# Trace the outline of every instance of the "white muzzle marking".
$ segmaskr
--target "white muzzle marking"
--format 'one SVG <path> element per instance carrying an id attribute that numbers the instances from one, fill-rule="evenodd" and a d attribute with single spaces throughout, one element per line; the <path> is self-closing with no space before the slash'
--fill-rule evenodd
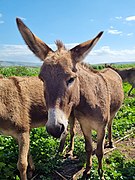
<path id="1" fill-rule="evenodd" d="M 57 108 L 50 108 L 48 111 L 48 120 L 46 124 L 46 126 L 50 126 L 57 125 L 59 122 L 59 124 L 63 124 L 65 128 L 62 134 L 61 135 L 60 139 L 64 138 L 67 133 L 68 120 L 64 112 L 61 110 Z"/>

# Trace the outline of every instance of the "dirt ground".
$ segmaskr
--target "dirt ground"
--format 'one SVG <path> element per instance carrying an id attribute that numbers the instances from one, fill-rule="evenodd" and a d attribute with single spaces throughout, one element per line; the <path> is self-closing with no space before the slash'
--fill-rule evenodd
<path id="1" fill-rule="evenodd" d="M 135 159 L 135 138 L 133 137 L 129 137 L 125 139 L 116 145 L 117 149 L 124 154 L 127 159 Z"/>
<path id="2" fill-rule="evenodd" d="M 54 172 L 54 180 L 77 180 L 77 176 L 78 178 L 81 173 L 82 175 L 83 170 L 81 166 L 80 167 L 79 159 L 76 158 L 72 159 L 73 160 L 67 158 L 67 159 L 64 160 L 63 163 L 62 167 L 57 171 Z M 111 149 L 105 149 L 105 156 L 112 152 L 114 149 L 118 149 L 127 159 L 135 159 L 135 136 L 133 134 L 129 134 L 131 135 L 128 135 L 124 138 L 117 142 L 116 141 L 115 148 Z M 78 135 L 82 135 L 82 133 L 80 127 L 78 123 L 76 123 L 76 132 Z"/>

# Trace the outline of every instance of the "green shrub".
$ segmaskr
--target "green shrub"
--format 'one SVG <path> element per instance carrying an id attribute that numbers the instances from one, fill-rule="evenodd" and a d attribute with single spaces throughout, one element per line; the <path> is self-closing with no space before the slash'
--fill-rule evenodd
<path id="1" fill-rule="evenodd" d="M 46 133 L 45 128 L 36 128 L 31 131 L 31 144 L 30 149 L 36 168 L 35 174 L 37 179 L 46 180 L 52 180 L 52 173 L 55 169 L 59 169 L 61 167 L 63 160 L 62 156 L 58 155 L 59 141 L 53 138 Z M 0 140 L 0 179 L 5 180 L 19 180 L 19 173 L 16 166 L 18 158 L 18 146 L 13 138 L 0 135 Z M 135 179 L 134 175 L 135 169 L 134 170 L 135 164 L 135 160 L 127 160 L 119 151 L 115 151 L 109 155 L 104 161 L 104 171 L 105 171 L 104 175 L 106 180 L 114 179 L 115 180 L 120 179 L 124 180 L 128 179 L 131 180 Z M 126 82 L 123 87 L 124 87 L 125 99 L 122 107 L 117 114 L 113 124 L 113 135 L 114 139 L 122 138 L 127 132 L 129 130 L 134 126 L 135 128 L 135 98 L 131 98 L 127 97 L 127 93 L 131 86 Z M 2 74 L 6 77 L 11 76 L 37 76 L 39 72 L 39 68 L 17 67 L 9 67 L 5 68 L 0 68 L 0 74 Z M 78 156 L 80 160 L 80 164 L 85 166 L 86 158 L 85 150 L 84 145 L 84 138 L 80 137 L 75 137 L 75 146 L 74 155 Z M 91 176 L 90 174 L 91 179 L 95 180 L 99 179 L 97 171 L 97 158 L 93 156 L 93 166 L 91 172 Z M 69 140 L 69 135 L 65 143 L 68 144 Z M 95 68 L 101 69 L 104 67 L 100 66 Z M 93 133 L 94 138 L 96 138 L 96 132 Z M 135 95 L 135 90 L 133 92 Z"/>
<path id="2" fill-rule="evenodd" d="M 0 67 L 0 74 L 1 74 L 6 77 L 13 76 L 37 76 L 39 72 L 39 68 L 36 68 L 32 67 L 34 68 L 30 67 L 32 68 L 28 67 L 19 66 L 15 67 L 9 67 L 3 68 L 5 67 Z"/>

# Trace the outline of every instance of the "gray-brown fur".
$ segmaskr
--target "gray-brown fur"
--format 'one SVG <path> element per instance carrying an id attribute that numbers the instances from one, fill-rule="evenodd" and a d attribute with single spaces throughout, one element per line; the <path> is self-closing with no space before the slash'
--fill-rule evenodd
<path id="1" fill-rule="evenodd" d="M 1 134 L 11 136 L 16 139 L 19 145 L 19 149 L 18 168 L 20 172 L 21 179 L 26 179 L 27 162 L 28 160 L 29 166 L 28 176 L 31 177 L 35 167 L 32 161 L 32 158 L 28 151 L 29 151 L 29 135 L 31 128 L 41 127 L 46 125 L 47 119 L 48 117 L 47 112 L 46 105 L 43 92 L 44 91 L 43 84 L 39 78 L 37 77 L 17 77 L 3 78 L 1 75 L 0 84 L 0 132 Z M 65 138 L 61 140 L 59 148 L 60 153 L 61 152 L 63 151 L 66 135 Z M 72 145 L 73 141 L 71 140 L 71 147 L 74 146 Z M 72 122 L 71 124 L 71 132 L 72 130 Z M 72 139 L 72 133 L 71 135 L 71 139 Z M 27 160 L 27 156 L 28 154 L 28 158 Z M 22 146 L 22 151 L 21 149 Z"/>
<path id="2" fill-rule="evenodd" d="M 131 88 L 128 92 L 128 96 L 132 95 L 131 94 L 131 92 L 135 87 L 135 68 L 131 68 L 119 69 L 113 67 L 109 65 L 106 65 L 106 67 L 110 68 L 116 71 L 121 77 L 123 81 L 123 82 L 127 82 L 133 86 Z"/>
<path id="3" fill-rule="evenodd" d="M 27 168 L 25 169 L 24 161 L 28 162 L 27 161 L 27 157 L 29 149 L 29 137 L 30 129 L 36 127 L 45 126 L 45 125 L 47 121 L 47 113 L 43 92 L 43 83 L 37 78 L 39 77 L 13 77 L 9 78 L 4 78 L 0 79 L 0 132 L 5 135 L 9 135 L 13 137 L 18 141 L 19 147 L 18 169 L 22 172 L 21 176 L 23 177 L 26 172 L 23 172 L 27 170 Z M 31 158 L 30 154 L 29 153 L 28 159 L 31 170 L 34 170 L 34 165 Z M 27 177 L 23 178 L 21 179 L 27 179 L 25 178 Z"/>
<path id="4" fill-rule="evenodd" d="M 91 157 L 93 149 L 92 146 L 92 141 L 91 132 L 93 129 L 97 131 L 97 147 L 95 151 L 98 159 L 98 172 L 101 179 L 104 179 L 103 174 L 102 165 L 102 161 L 104 150 L 104 141 L 106 128 L 108 127 L 109 146 L 112 146 L 112 135 L 111 131 L 112 125 L 112 120 L 122 104 L 124 95 L 123 96 L 122 80 L 120 76 L 114 70 L 108 69 L 102 71 L 96 72 L 88 68 L 80 63 L 86 56 L 94 46 L 101 36 L 103 32 L 101 32 L 93 39 L 85 42 L 69 50 L 61 48 L 55 51 L 51 50 L 47 45 L 33 34 L 20 19 L 17 19 L 17 24 L 20 31 L 26 43 L 36 56 L 43 60 L 43 64 L 40 71 L 39 78 L 44 82 L 45 86 L 45 94 L 46 104 L 48 112 L 48 120 L 46 126 L 49 133 L 56 137 L 62 137 L 66 131 L 67 127 L 67 122 L 71 112 L 73 110 L 75 116 L 78 120 L 81 126 L 82 131 L 84 135 L 85 141 L 85 146 L 87 157 L 86 169 L 83 175 L 87 175 L 90 170 L 92 165 L 92 161 Z M 35 45 L 38 47 L 33 50 L 33 45 Z M 43 51 L 41 47 L 46 47 Z M 40 49 L 40 55 L 37 49 Z"/>

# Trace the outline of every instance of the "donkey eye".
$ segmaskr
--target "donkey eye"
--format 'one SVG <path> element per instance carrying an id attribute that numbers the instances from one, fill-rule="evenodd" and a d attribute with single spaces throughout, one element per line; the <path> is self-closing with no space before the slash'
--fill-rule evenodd
<path id="1" fill-rule="evenodd" d="M 66 81 L 67 86 L 71 85 L 74 81 L 75 79 L 75 77 L 72 77 Z"/>

